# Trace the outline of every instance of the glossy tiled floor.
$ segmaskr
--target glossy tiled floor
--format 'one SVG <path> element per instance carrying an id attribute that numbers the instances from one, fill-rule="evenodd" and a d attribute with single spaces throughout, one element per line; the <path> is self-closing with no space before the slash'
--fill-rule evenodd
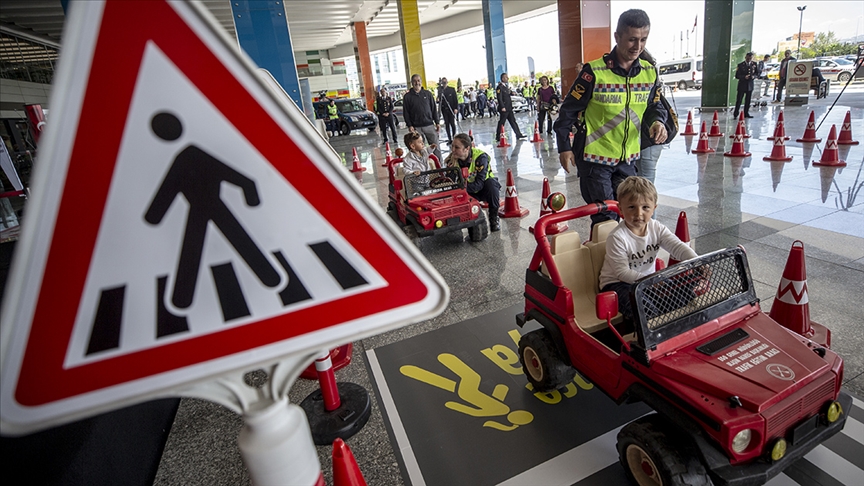
<path id="1" fill-rule="evenodd" d="M 833 330 L 833 348 L 845 358 L 845 387 L 859 397 L 864 395 L 864 312 L 860 302 L 864 276 L 864 194 L 860 194 L 864 144 L 841 149 L 841 157 L 849 163 L 841 172 L 812 166 L 812 162 L 820 159 L 831 123 L 839 129 L 847 110 L 851 110 L 853 138 L 864 142 L 864 86 L 850 88 L 839 100 L 818 131 L 824 142 L 806 147 L 793 141 L 803 133 L 811 108 L 820 122 L 840 88 L 834 85 L 832 97 L 809 106 L 785 109 L 785 131 L 791 138 L 785 151 L 794 158 L 790 163 L 772 163 L 761 160 L 772 151 L 771 136 L 780 107 L 775 104 L 752 111 L 756 117 L 747 121 L 751 137 L 745 146 L 753 155 L 742 160 L 722 157 L 731 142 L 727 137 L 720 138 L 717 152 L 703 157 L 689 153 L 687 138 L 678 136 L 663 152 L 657 170 L 656 184 L 660 197 L 657 219 L 674 228 L 679 211 L 686 211 L 698 254 L 740 244 L 747 250 L 753 278 L 764 310 L 771 306 L 792 242 L 799 239 L 805 246 L 811 318 Z M 502 230 L 480 243 L 469 243 L 466 235 L 451 234 L 414 241 L 450 285 L 451 301 L 446 310 L 436 318 L 355 343 L 353 363 L 337 373 L 338 380 L 359 383 L 372 393 L 363 352 L 522 302 L 524 272 L 535 246 L 527 229 L 538 218 L 543 177 L 549 178 L 552 190 L 565 193 L 570 207 L 582 204 L 576 176 L 560 169 L 554 142 L 518 142 L 505 149 L 492 147 L 495 121 L 488 118 L 460 122 L 462 131 L 472 130 L 479 147 L 489 152 L 503 186 L 507 168 L 514 174 L 521 204 L 532 211 L 526 218 L 502 220 Z M 235 442 L 242 421 L 230 412 L 207 402 L 189 399 L 182 402 L 157 475 L 157 484 L 243 484 L 249 481 Z M 348 441 L 370 485 L 401 484 L 399 470 L 378 404 L 373 402 L 373 415 L 366 427 Z M 356 133 L 330 140 L 333 148 L 350 162 L 352 147 L 357 148 L 366 171 L 360 181 L 368 193 L 385 208 L 387 200 L 386 172 L 379 166 L 385 155 L 376 134 Z M 698 92 L 675 93 L 683 124 L 687 109 L 699 103 Z M 297 404 L 317 387 L 314 383 L 300 381 L 291 392 L 290 399 Z M 319 456 L 329 484 L 330 448 L 319 448 Z M 734 131 L 732 115 L 720 114 L 721 127 L 728 135 Z M 516 116 L 526 134 L 534 122 L 528 113 Z M 588 236 L 588 222 L 572 225 L 583 235 Z"/>

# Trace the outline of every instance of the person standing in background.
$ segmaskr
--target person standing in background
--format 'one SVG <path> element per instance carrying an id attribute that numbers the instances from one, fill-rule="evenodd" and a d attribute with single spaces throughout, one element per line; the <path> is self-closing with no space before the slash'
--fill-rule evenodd
<path id="1" fill-rule="evenodd" d="M 388 142 L 387 130 L 389 126 L 392 136 L 392 140 L 397 143 L 395 116 L 393 113 L 394 105 L 394 101 L 383 87 L 379 92 L 375 102 L 375 111 L 378 116 L 379 121 L 379 125 L 383 139 L 383 145 Z"/>
<path id="2" fill-rule="evenodd" d="M 438 143 L 438 113 L 436 103 L 433 94 L 422 87 L 422 83 L 419 74 L 413 74 L 411 78 L 412 89 L 407 92 L 403 99 L 403 113 L 408 131 L 421 133 L 430 147 L 435 147 L 434 152 L 439 161 L 443 160 Z"/>
<path id="3" fill-rule="evenodd" d="M 778 103 L 782 101 L 783 90 L 786 84 L 787 76 L 788 65 L 790 61 L 797 60 L 791 56 L 791 50 L 786 50 L 784 54 L 785 57 L 782 59 L 780 64 L 779 79 L 777 86 L 776 94 L 775 103 Z"/>
<path id="4" fill-rule="evenodd" d="M 510 125 L 516 134 L 517 139 L 523 139 L 527 138 L 521 131 L 516 122 L 512 107 L 511 90 L 508 84 L 509 78 L 508 73 L 502 73 L 500 77 L 500 82 L 496 89 L 497 106 L 499 114 L 499 120 L 496 128 L 495 139 L 500 141 L 501 134 L 505 121 L 508 121 Z"/>
<path id="5" fill-rule="evenodd" d="M 753 60 L 753 52 L 748 52 L 745 56 L 745 60 L 737 65 L 735 76 L 738 80 L 736 102 L 734 112 L 734 117 L 738 118 L 742 102 L 742 97 L 744 100 L 744 116 L 747 118 L 753 118 L 749 111 L 751 104 L 752 93 L 754 86 L 754 80 L 756 77 L 758 67 Z"/>

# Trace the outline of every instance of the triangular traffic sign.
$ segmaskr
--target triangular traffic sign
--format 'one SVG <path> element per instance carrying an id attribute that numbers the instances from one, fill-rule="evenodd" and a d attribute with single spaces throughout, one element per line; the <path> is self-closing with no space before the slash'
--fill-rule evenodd
<path id="1" fill-rule="evenodd" d="M 0 399 L 4 432 L 31 430 L 167 393 L 172 388 L 291 355 L 308 353 L 377 333 L 440 312 L 447 301 L 447 287 L 431 266 L 402 238 L 341 166 L 296 107 L 288 107 L 256 79 L 251 62 L 234 49 L 201 7 L 176 1 L 122 2 L 77 2 L 71 10 L 36 182 L 2 311 L 3 354 Z"/>

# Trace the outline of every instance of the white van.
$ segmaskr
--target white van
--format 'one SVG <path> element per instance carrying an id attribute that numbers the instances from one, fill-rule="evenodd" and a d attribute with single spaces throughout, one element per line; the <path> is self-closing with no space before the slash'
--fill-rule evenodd
<path id="1" fill-rule="evenodd" d="M 677 87 L 682 90 L 690 88 L 701 89 L 702 80 L 703 62 L 702 58 L 686 58 L 686 59 L 658 62 L 657 66 L 660 77 L 664 84 Z"/>

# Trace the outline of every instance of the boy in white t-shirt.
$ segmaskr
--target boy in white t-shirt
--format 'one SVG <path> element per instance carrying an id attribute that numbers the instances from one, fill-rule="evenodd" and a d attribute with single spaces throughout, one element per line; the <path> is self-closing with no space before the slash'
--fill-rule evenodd
<path id="1" fill-rule="evenodd" d="M 674 258 L 680 261 L 688 260 L 699 256 L 666 227 L 652 218 L 657 205 L 657 193 L 653 183 L 642 177 L 630 176 L 619 185 L 617 190 L 619 205 L 622 217 L 617 227 L 612 230 L 606 240 L 606 255 L 599 279 L 600 291 L 615 291 L 618 296 L 619 310 L 626 320 L 633 320 L 630 298 L 630 289 L 633 283 L 655 271 L 655 261 L 660 249 L 666 250 Z"/>

